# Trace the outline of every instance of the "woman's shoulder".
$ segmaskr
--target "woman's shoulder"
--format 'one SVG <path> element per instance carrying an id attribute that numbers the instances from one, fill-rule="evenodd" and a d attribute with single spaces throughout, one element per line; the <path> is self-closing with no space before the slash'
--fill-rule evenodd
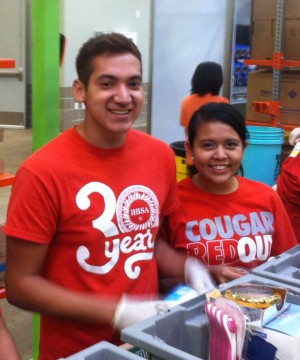
<path id="1" fill-rule="evenodd" d="M 275 190 L 269 185 L 260 181 L 255 180 L 240 176 L 237 176 L 240 186 L 241 184 L 241 189 L 248 191 L 254 192 L 258 194 L 260 194 L 257 192 L 261 192 L 263 194 L 274 194 L 275 192 Z"/>

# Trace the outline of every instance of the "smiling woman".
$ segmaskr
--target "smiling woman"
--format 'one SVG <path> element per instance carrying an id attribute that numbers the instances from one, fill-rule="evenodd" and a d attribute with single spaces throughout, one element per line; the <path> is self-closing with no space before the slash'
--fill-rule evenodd
<path id="1" fill-rule="evenodd" d="M 185 249 L 190 256 L 196 257 L 209 267 L 217 282 L 222 283 L 244 275 L 238 268 L 250 269 L 265 261 L 271 256 L 275 256 L 296 245 L 295 235 L 282 203 L 277 194 L 270 186 L 238 175 L 246 146 L 248 134 L 244 119 L 234 106 L 224 103 L 208 103 L 195 112 L 191 118 L 187 129 L 188 139 L 187 146 L 193 157 L 194 164 L 198 171 L 196 174 L 179 182 L 178 187 L 183 211 L 177 213 L 167 227 L 172 241 L 177 248 Z M 183 226 L 186 237 L 180 236 L 173 229 L 181 229 Z"/>

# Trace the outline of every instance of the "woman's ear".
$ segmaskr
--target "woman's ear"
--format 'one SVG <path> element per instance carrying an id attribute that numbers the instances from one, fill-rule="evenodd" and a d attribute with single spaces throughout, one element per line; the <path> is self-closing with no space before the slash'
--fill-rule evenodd
<path id="1" fill-rule="evenodd" d="M 245 143 L 244 144 L 243 150 L 244 152 L 247 147 L 249 143 L 247 140 L 243 142 Z"/>
<path id="2" fill-rule="evenodd" d="M 73 92 L 73 95 L 75 99 L 79 102 L 84 102 L 85 100 L 85 94 L 86 92 L 84 84 L 79 80 L 77 79 L 75 80 L 74 80 L 72 88 Z"/>

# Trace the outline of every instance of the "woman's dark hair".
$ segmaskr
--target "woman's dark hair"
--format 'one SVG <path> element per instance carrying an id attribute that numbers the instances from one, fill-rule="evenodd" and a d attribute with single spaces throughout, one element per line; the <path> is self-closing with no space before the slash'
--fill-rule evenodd
<path id="1" fill-rule="evenodd" d="M 223 84 L 223 76 L 222 67 L 218 63 L 212 62 L 201 62 L 196 68 L 192 77 L 191 82 L 191 94 L 198 94 L 202 96 L 210 92 L 212 95 L 219 95 L 220 90 Z"/>
<path id="2" fill-rule="evenodd" d="M 84 85 L 87 88 L 90 76 L 93 71 L 93 61 L 95 57 L 103 55 L 109 55 L 130 53 L 138 59 L 142 66 L 142 59 L 141 54 L 137 47 L 132 40 L 121 34 L 117 33 L 107 33 L 109 34 L 104 34 L 91 38 L 86 42 L 82 46 L 80 49 L 76 59 L 76 69 L 78 78 Z"/>
<path id="3" fill-rule="evenodd" d="M 233 105 L 226 103 L 218 103 L 212 102 L 202 106 L 197 110 L 193 114 L 188 125 L 187 130 L 188 140 L 192 148 L 197 134 L 198 129 L 203 123 L 216 120 L 226 124 L 232 127 L 239 136 L 244 144 L 249 137 L 249 133 L 246 126 L 244 118 L 241 114 Z M 243 171 L 241 167 L 240 171 L 243 176 Z"/>

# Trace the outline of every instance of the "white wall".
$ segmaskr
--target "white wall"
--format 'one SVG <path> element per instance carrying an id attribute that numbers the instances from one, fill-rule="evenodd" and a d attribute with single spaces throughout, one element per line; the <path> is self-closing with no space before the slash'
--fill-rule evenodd
<path id="1" fill-rule="evenodd" d="M 69 87 L 76 77 L 75 66 L 75 59 L 80 46 L 97 31 L 115 31 L 138 32 L 138 38 L 137 42 L 143 56 L 144 74 L 144 81 L 149 82 L 151 91 L 148 96 L 148 100 L 151 104 L 151 134 L 169 143 L 178 140 L 183 140 L 185 134 L 179 124 L 179 112 L 182 99 L 189 94 L 191 77 L 197 64 L 203 61 L 216 61 L 222 65 L 226 76 L 230 77 L 230 70 L 231 66 L 228 62 L 228 44 L 231 45 L 231 36 L 228 32 L 228 26 L 232 27 L 229 18 L 229 8 L 234 0 L 86 0 L 83 4 L 82 0 L 62 0 L 61 15 L 62 19 L 61 32 L 67 37 L 67 46 L 63 65 L 61 69 L 61 87 Z M 153 20 L 152 39 L 150 27 L 151 16 Z M 151 3 L 155 11 L 151 14 Z M 151 74 L 148 79 L 149 68 Z M 153 50 L 151 54 L 151 46 Z"/>
<path id="2" fill-rule="evenodd" d="M 154 23 L 153 36 L 153 57 L 152 80 L 151 133 L 155 136 L 169 143 L 184 139 L 184 133 L 183 128 L 179 126 L 180 105 L 183 98 L 189 94 L 191 78 L 195 68 L 201 61 L 216 61 L 222 65 L 225 72 L 230 71 L 226 64 L 226 48 L 231 40 L 227 33 L 227 24 L 230 0 L 154 0 L 154 10 L 153 19 Z"/>
<path id="3" fill-rule="evenodd" d="M 144 69 L 144 81 L 148 81 L 149 46 L 150 22 L 150 0 L 84 0 L 61 0 L 61 32 L 65 35 L 67 39 L 65 56 L 63 65 L 61 69 L 61 86 L 66 87 L 71 86 L 74 79 L 77 77 L 75 69 L 75 59 L 79 49 L 84 42 L 90 37 L 94 36 L 96 31 L 135 32 L 138 34 L 137 44 L 142 54 Z"/>

